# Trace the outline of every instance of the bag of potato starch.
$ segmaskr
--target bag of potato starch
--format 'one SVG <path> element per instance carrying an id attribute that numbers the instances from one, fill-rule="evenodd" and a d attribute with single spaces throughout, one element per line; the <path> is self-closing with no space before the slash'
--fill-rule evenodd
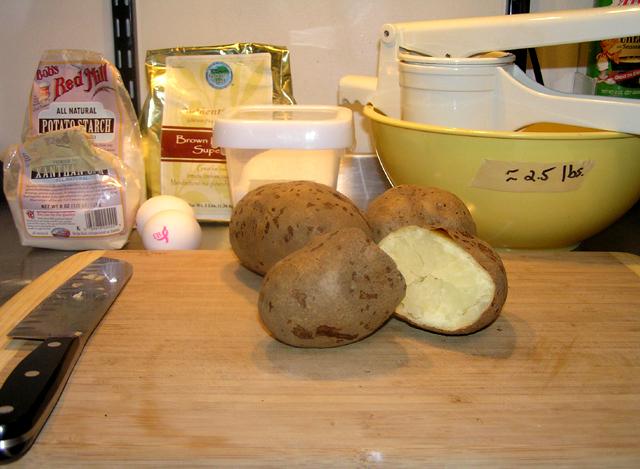
<path id="1" fill-rule="evenodd" d="M 140 187 L 140 201 L 146 199 L 144 163 L 141 146 L 141 136 L 134 108 L 117 68 L 97 52 L 81 50 L 50 50 L 44 52 L 37 67 L 31 90 L 23 131 L 23 140 L 45 133 L 82 126 L 91 137 L 95 146 L 117 156 L 128 166 L 138 180 Z"/>

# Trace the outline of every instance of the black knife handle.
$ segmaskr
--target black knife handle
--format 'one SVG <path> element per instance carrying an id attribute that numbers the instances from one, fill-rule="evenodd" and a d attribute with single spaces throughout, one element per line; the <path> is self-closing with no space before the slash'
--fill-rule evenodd
<path id="1" fill-rule="evenodd" d="M 32 445 L 54 407 L 67 381 L 81 350 L 79 337 L 56 338 L 52 336 L 40 344 L 21 361 L 8 377 L 0 390 L 0 462 L 8 462 L 23 456 Z"/>

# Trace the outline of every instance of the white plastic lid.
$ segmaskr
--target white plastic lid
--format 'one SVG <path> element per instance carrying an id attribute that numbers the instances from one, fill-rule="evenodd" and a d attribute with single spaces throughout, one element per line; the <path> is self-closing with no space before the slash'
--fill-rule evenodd
<path id="1" fill-rule="evenodd" d="M 214 147 L 255 149 L 270 148 L 332 149 L 350 148 L 353 140 L 352 111 L 344 107 L 317 105 L 250 105 L 230 108 L 221 113 L 215 122 L 212 142 Z"/>

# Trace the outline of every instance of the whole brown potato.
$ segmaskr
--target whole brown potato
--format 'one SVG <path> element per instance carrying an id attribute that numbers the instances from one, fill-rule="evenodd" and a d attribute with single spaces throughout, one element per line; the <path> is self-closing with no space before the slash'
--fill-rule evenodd
<path id="1" fill-rule="evenodd" d="M 413 185 L 399 185 L 386 191 L 371 202 L 366 211 L 366 216 L 373 233 L 374 240 L 378 242 L 391 232 L 404 226 L 413 225 L 428 228 L 441 228 L 451 229 L 472 235 L 476 235 L 476 225 L 467 207 L 456 195 L 443 189 Z"/>
<path id="2" fill-rule="evenodd" d="M 396 309 L 396 316 L 422 329 L 445 334 L 457 335 L 474 333 L 492 323 L 498 317 L 507 298 L 508 286 L 506 271 L 500 257 L 489 244 L 474 236 L 453 230 L 431 229 L 415 226 L 406 226 L 390 233 L 380 241 L 379 246 L 392 257 L 406 282 L 406 295 Z"/>
<path id="3" fill-rule="evenodd" d="M 369 336 L 388 320 L 405 294 L 405 283 L 393 260 L 386 254 L 359 228 L 346 228 L 316 237 L 305 246 L 275 264 L 266 275 L 259 294 L 258 307 L 263 323 L 275 338 L 287 344 L 300 347 L 333 347 L 351 343 Z"/>
<path id="4" fill-rule="evenodd" d="M 242 264 L 249 269 L 261 275 L 265 274 L 276 262 L 305 245 L 317 235 L 330 232 L 339 228 L 352 227 L 358 228 L 369 236 L 371 232 L 364 215 L 350 199 L 328 186 L 309 181 L 294 181 L 269 184 L 256 188 L 245 195 L 234 207 L 229 226 L 230 244 Z"/>

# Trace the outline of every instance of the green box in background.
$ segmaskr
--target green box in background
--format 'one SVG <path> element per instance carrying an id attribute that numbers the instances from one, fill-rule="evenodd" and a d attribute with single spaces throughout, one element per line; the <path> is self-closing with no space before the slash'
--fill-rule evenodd
<path id="1" fill-rule="evenodd" d="M 587 75 L 595 80 L 595 95 L 631 98 L 640 98 L 640 36 L 633 36 L 593 42 L 590 46 L 587 70 Z M 621 6 L 632 6 L 640 4 L 640 0 L 596 0 L 594 7 Z"/>

